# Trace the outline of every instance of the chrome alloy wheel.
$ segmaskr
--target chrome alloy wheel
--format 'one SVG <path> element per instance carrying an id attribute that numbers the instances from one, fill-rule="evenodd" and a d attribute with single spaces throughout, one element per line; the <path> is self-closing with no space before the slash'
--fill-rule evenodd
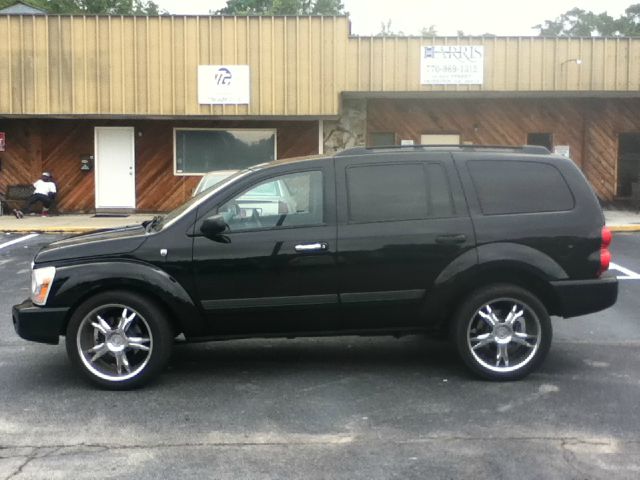
<path id="1" fill-rule="evenodd" d="M 104 380 L 115 382 L 127 380 L 136 376 L 145 368 L 151 357 L 153 349 L 153 338 L 149 324 L 142 315 L 132 308 L 124 305 L 116 304 L 100 305 L 82 319 L 76 338 L 76 343 L 79 355 L 86 368 L 94 375 Z"/>
<path id="2" fill-rule="evenodd" d="M 488 302 L 478 309 L 469 323 L 467 331 L 467 340 L 469 351 L 478 363 L 487 369 L 496 372 L 513 372 L 527 365 L 535 356 L 540 346 L 541 340 L 541 326 L 539 318 L 532 308 L 520 301 L 510 298 L 500 298 Z"/>

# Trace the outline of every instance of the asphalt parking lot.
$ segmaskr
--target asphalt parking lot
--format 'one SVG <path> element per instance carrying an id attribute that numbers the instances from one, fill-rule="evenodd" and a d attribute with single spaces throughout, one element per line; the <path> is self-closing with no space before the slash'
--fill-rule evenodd
<path id="1" fill-rule="evenodd" d="M 513 478 L 638 479 L 640 474 L 640 234 L 616 234 L 612 248 L 615 271 L 621 277 L 619 303 L 609 311 L 585 317 L 554 321 L 554 344 L 543 368 L 522 382 L 490 383 L 472 378 L 449 346 L 420 337 L 257 340 L 177 346 L 168 370 L 159 381 L 142 390 L 130 392 L 104 392 L 86 385 L 69 366 L 63 345 L 49 346 L 22 341 L 13 331 L 9 307 L 28 296 L 30 260 L 40 246 L 59 237 L 51 235 L 7 235 L 0 237 L 0 479 L 189 478 L 253 479 L 272 478 L 312 479 L 435 478 Z"/>

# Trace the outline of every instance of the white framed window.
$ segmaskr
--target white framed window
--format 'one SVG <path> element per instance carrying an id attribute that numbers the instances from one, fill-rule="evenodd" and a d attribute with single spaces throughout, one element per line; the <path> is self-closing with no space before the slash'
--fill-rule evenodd
<path id="1" fill-rule="evenodd" d="M 422 134 L 420 143 L 423 145 L 460 145 L 460 135 L 456 134 Z"/>
<path id="2" fill-rule="evenodd" d="M 174 128 L 174 175 L 201 175 L 210 171 L 223 170 L 238 170 L 258 164 L 271 161 L 277 159 L 277 129 L 231 129 L 209 128 Z"/>

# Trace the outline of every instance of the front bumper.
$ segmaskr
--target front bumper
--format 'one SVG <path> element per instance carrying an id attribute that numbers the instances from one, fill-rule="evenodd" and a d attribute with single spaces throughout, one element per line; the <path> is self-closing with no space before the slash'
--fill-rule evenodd
<path id="1" fill-rule="evenodd" d="M 613 274 L 607 274 L 599 279 L 591 280 L 565 281 L 550 282 L 553 288 L 559 301 L 559 310 L 558 315 L 566 318 L 578 316 L 596 312 L 603 310 L 615 304 L 618 294 L 618 280 Z"/>
<path id="2" fill-rule="evenodd" d="M 16 333 L 24 339 L 32 341 L 50 344 L 58 344 L 60 336 L 64 331 L 69 308 L 52 308 L 35 306 L 30 300 L 25 300 L 23 303 L 13 306 L 12 311 L 13 322 Z"/>

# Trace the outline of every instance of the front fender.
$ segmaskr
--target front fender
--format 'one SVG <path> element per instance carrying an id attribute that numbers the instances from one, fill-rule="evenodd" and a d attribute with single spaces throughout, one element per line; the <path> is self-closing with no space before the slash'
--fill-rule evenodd
<path id="1" fill-rule="evenodd" d="M 54 281 L 46 307 L 70 307 L 72 312 L 79 303 L 91 295 L 105 290 L 120 289 L 137 291 L 157 300 L 162 305 L 168 307 L 170 315 L 176 322 L 181 331 L 187 336 L 198 336 L 204 331 L 204 317 L 191 297 L 178 281 L 161 269 L 151 264 L 122 260 L 104 261 L 57 267 Z"/>

